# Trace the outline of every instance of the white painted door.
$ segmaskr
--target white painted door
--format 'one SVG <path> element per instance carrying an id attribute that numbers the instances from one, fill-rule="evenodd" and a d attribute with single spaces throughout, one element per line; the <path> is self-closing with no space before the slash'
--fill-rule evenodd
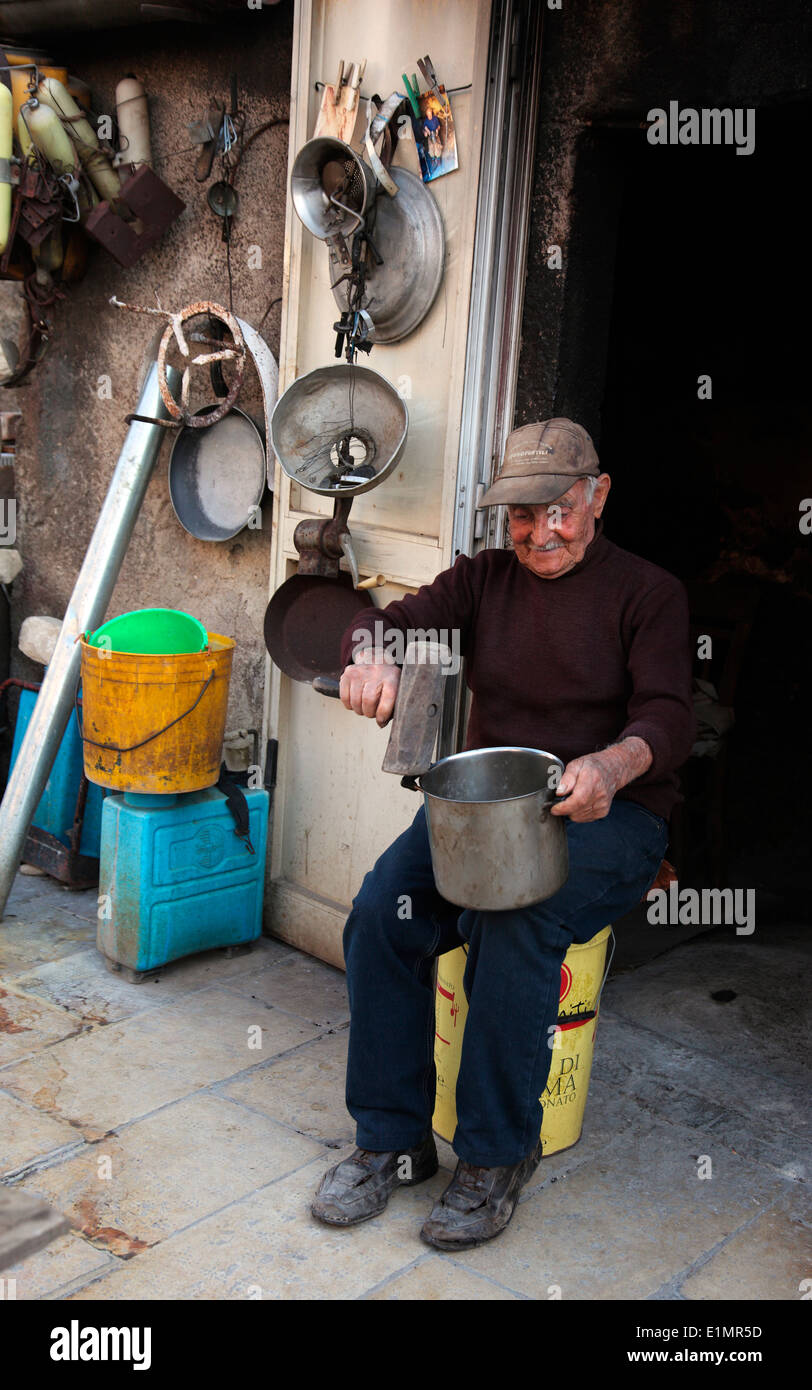
<path id="1" fill-rule="evenodd" d="M 299 0 L 294 38 L 290 160 L 313 133 L 319 102 L 315 82 L 333 81 L 340 60 L 368 59 L 361 92 L 386 96 L 417 68 L 417 57 L 429 53 L 440 79 L 449 89 L 466 88 L 452 96 L 460 169 L 429 184 L 442 214 L 446 247 L 444 280 L 428 316 L 412 335 L 394 346 L 375 346 L 366 362 L 404 392 L 409 412 L 409 436 L 399 468 L 378 487 L 356 498 L 349 521 L 362 575 L 384 573 L 388 583 L 374 592 L 379 606 L 430 580 L 451 562 L 457 472 L 490 18 L 490 1 L 456 0 L 453 4 L 415 0 L 373 5 L 366 0 Z M 389 734 L 302 684 L 290 681 L 268 663 L 266 735 L 279 741 L 279 757 L 266 897 L 266 926 L 274 933 L 327 960 L 341 965 L 341 932 L 349 904 L 374 860 L 415 815 L 419 800 L 380 768 Z M 335 360 L 333 324 L 338 314 L 329 284 L 326 246 L 303 229 L 288 200 L 280 393 L 298 376 Z M 297 569 L 292 531 L 303 517 L 330 514 L 330 502 L 291 483 L 276 466 L 271 593 Z M 413 141 L 401 141 L 396 161 L 419 173 Z M 353 144 L 356 149 L 366 123 L 361 102 Z"/>

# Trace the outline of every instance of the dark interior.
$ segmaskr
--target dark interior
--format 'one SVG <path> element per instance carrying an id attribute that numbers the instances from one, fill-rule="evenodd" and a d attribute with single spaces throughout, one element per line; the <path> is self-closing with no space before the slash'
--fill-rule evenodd
<path id="1" fill-rule="evenodd" d="M 620 200 L 609 313 L 608 351 L 599 433 L 601 463 L 614 479 L 605 525 L 611 539 L 678 574 L 689 589 L 694 637 L 711 636 L 711 659 L 694 668 L 735 711 L 735 724 L 716 759 L 692 758 L 683 773 L 687 804 L 675 823 L 671 852 L 682 860 L 680 878 L 693 883 L 750 884 L 765 898 L 804 902 L 810 756 L 810 626 L 812 622 L 812 537 L 800 530 L 802 500 L 810 496 L 808 351 L 803 333 L 807 235 L 798 189 L 810 132 L 808 105 L 757 111 L 755 151 L 742 157 L 731 147 L 662 147 L 652 152 L 636 131 L 609 129 L 589 134 L 582 185 L 586 199 Z M 711 399 L 698 399 L 698 377 L 711 376 Z M 590 319 L 588 303 L 579 315 L 583 329 Z M 603 191 L 595 189 L 594 169 L 600 168 Z"/>

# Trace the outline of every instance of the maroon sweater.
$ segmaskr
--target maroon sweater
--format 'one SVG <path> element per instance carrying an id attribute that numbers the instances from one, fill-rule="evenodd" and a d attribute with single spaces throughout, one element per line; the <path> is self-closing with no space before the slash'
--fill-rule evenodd
<path id="1" fill-rule="evenodd" d="M 617 793 L 668 819 L 679 793 L 675 771 L 689 755 L 695 736 L 687 596 L 681 583 L 667 571 L 616 546 L 603 535 L 600 523 L 582 561 L 558 579 L 539 578 L 521 564 L 511 550 L 486 549 L 473 558 L 462 556 L 431 583 L 380 610 L 362 609 L 343 635 L 342 659 L 349 664 L 360 628 L 374 634 L 376 619 L 389 629 L 457 629 L 472 701 L 465 748 L 505 745 L 537 747 L 553 753 L 565 763 L 633 735 L 645 740 L 654 756 L 649 770 Z"/>

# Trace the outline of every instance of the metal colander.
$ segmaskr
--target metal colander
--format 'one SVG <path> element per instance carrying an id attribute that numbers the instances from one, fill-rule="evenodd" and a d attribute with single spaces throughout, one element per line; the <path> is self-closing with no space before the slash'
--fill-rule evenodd
<path id="1" fill-rule="evenodd" d="M 306 143 L 295 158 L 291 178 L 291 195 L 296 213 L 311 233 L 321 239 L 337 235 L 349 236 L 359 224 L 374 189 L 374 176 L 368 166 L 341 141 L 321 136 Z"/>

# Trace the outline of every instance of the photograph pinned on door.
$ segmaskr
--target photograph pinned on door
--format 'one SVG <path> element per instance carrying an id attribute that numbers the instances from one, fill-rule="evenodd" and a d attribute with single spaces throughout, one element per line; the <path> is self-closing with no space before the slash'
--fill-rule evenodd
<path id="1" fill-rule="evenodd" d="M 423 182 L 427 183 L 458 168 L 457 146 L 453 117 L 446 88 L 438 82 L 430 57 L 418 60 L 418 66 L 429 88 L 429 92 L 419 93 L 416 75 L 412 76 L 411 84 L 405 73 L 403 78 L 412 112 L 412 127 L 418 154 Z"/>

